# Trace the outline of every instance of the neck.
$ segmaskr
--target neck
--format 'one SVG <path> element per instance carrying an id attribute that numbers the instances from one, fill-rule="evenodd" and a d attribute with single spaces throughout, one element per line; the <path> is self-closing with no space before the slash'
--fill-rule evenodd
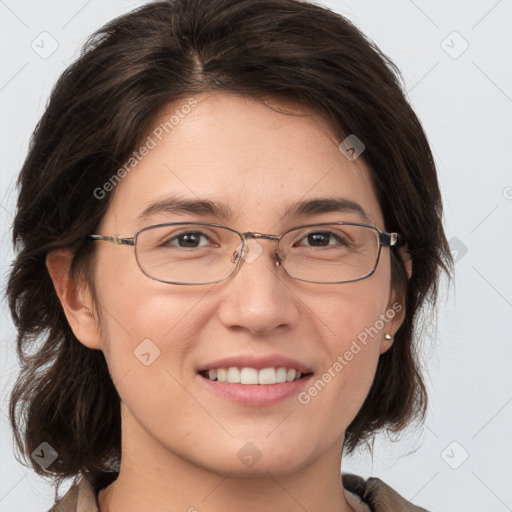
<path id="1" fill-rule="evenodd" d="M 165 448 L 144 432 L 141 436 L 123 437 L 122 458 L 119 476 L 111 485 L 101 491 L 98 499 L 101 512 L 133 512 L 143 510 L 174 512 L 201 512 L 205 510 L 232 510 L 280 512 L 284 510 L 291 512 L 315 511 L 330 512 L 353 512 L 342 486 L 340 473 L 342 446 L 340 439 L 319 458 L 313 461 L 307 461 L 298 469 L 292 473 L 265 466 L 262 459 L 255 467 L 260 466 L 259 471 L 249 474 L 236 471 L 221 471 L 195 463 Z"/>

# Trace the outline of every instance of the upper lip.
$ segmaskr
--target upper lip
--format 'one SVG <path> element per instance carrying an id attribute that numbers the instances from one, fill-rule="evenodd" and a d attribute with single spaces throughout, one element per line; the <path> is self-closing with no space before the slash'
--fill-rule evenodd
<path id="1" fill-rule="evenodd" d="M 294 369 L 304 374 L 312 372 L 311 368 L 304 364 L 294 359 L 280 355 L 273 355 L 261 356 L 244 354 L 246 355 L 232 356 L 216 360 L 202 365 L 198 368 L 198 372 L 200 372 L 212 369 L 235 367 L 241 368 L 246 367 L 254 368 L 259 370 L 261 369 L 273 367 L 275 368 L 284 367 L 288 369 Z"/>

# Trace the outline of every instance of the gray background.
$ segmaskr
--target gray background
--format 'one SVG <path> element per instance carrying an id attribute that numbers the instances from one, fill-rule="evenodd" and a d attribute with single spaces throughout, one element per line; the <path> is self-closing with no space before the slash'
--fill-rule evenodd
<path id="1" fill-rule="evenodd" d="M 322 2 L 355 22 L 399 66 L 406 80 L 408 95 L 425 128 L 435 154 L 444 199 L 446 231 L 457 260 L 454 287 L 445 287 L 436 325 L 429 322 L 423 332 L 422 354 L 430 396 L 429 414 L 424 429 L 409 429 L 396 443 L 381 435 L 377 440 L 373 457 L 364 451 L 344 460 L 343 471 L 380 477 L 411 501 L 433 511 L 512 511 L 512 439 L 512 379 L 511 375 L 512 287 L 512 146 L 511 139 L 512 93 L 512 0 L 452 1 L 401 0 L 391 1 L 361 0 Z M 15 179 L 27 150 L 29 137 L 45 106 L 52 85 L 66 66 L 76 58 L 84 38 L 106 21 L 143 3 L 118 0 L 45 0 L 0 0 L 0 42 L 1 54 L 0 99 L 2 115 L 0 185 L 0 270 L 3 287 L 11 258 L 10 231 L 15 198 Z M 7 395 L 16 373 L 13 325 L 3 302 L 0 311 L 0 451 L 0 511 L 46 511 L 52 503 L 52 487 L 14 460 L 7 416 Z"/>

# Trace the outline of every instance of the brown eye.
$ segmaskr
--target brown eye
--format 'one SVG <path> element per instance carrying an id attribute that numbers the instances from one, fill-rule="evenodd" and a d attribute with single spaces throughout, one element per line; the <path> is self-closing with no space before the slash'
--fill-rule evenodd
<path id="1" fill-rule="evenodd" d="M 181 248 L 196 248 L 205 245 L 201 245 L 201 239 L 208 240 L 207 236 L 200 232 L 187 232 L 169 238 L 162 243 L 162 246 L 171 246 Z"/>
<path id="2" fill-rule="evenodd" d="M 323 247 L 331 245 L 338 243 L 345 243 L 341 238 L 330 232 L 314 232 L 316 233 L 311 233 L 306 236 L 303 240 L 307 240 L 308 244 L 313 247 Z"/>

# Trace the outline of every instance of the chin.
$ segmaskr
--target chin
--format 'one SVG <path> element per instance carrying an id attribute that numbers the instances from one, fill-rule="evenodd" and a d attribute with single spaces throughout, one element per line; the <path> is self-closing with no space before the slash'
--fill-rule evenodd
<path id="1" fill-rule="evenodd" d="M 206 447 L 194 463 L 206 470 L 225 477 L 228 473 L 232 478 L 267 478 L 269 473 L 273 476 L 285 476 L 300 470 L 310 465 L 314 457 L 311 447 L 307 447 L 306 441 L 285 444 L 281 442 L 273 443 L 266 439 L 255 439 L 251 441 L 235 441 L 224 449 L 220 445 L 213 454 L 210 447 Z M 204 453 L 208 453 L 208 460 L 204 460 Z M 306 446 L 309 450 L 305 451 Z"/>

